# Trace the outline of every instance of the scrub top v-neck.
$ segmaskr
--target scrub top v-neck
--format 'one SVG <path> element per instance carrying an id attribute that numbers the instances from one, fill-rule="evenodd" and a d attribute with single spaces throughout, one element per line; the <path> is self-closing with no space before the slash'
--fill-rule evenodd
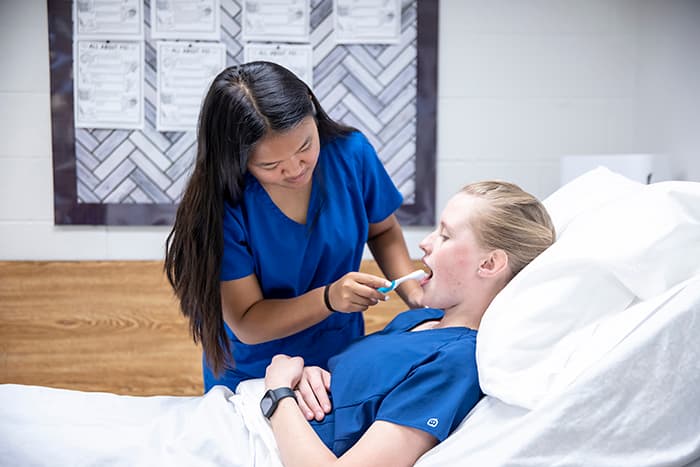
<path id="1" fill-rule="evenodd" d="M 235 206 L 226 203 L 224 218 L 224 248 L 220 278 L 223 282 L 256 274 L 265 299 L 292 298 L 337 280 L 345 274 L 359 269 L 370 223 L 380 222 L 396 211 L 403 200 L 371 145 L 361 133 L 355 132 L 322 145 L 313 178 L 306 224 L 301 224 L 291 219 L 280 210 L 257 180 L 248 174 L 243 199 Z M 365 333 L 362 313 L 333 313 L 323 321 L 294 335 L 255 345 L 243 344 L 226 325 L 236 367 L 227 369 L 217 379 L 203 359 L 205 391 L 217 384 L 223 384 L 234 389 L 240 381 L 264 376 L 265 368 L 276 353 L 302 356 L 308 365 L 317 365 L 327 369 L 328 359 L 342 350 L 355 339 Z"/>

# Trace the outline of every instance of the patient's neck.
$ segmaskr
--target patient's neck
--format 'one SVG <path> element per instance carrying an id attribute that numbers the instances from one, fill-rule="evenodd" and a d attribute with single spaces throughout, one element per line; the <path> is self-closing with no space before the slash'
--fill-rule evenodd
<path id="1" fill-rule="evenodd" d="M 442 319 L 438 319 L 425 321 L 412 328 L 411 331 L 419 331 L 433 329 L 437 329 L 455 327 L 465 327 L 471 329 L 477 330 L 480 322 L 480 317 L 478 320 L 464 319 L 461 317 L 449 316 L 445 314 Z"/>
<path id="2" fill-rule="evenodd" d="M 410 329 L 411 332 L 418 331 L 433 329 L 439 324 L 441 320 L 428 320 L 430 321 L 425 321 Z"/>
<path id="3" fill-rule="evenodd" d="M 436 328 L 461 327 L 465 327 L 471 329 L 478 330 L 481 319 L 482 314 L 478 316 L 473 316 L 471 315 L 463 317 L 461 316 L 451 316 L 446 313 L 444 317 L 433 327 Z"/>

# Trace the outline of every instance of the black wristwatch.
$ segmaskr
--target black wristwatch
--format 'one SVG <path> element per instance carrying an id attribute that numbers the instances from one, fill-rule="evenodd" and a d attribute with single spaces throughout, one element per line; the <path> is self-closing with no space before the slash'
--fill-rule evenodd
<path id="1" fill-rule="evenodd" d="M 276 389 L 270 389 L 266 391 L 260 402 L 260 407 L 263 415 L 269 419 L 273 414 L 277 408 L 279 401 L 287 397 L 292 397 L 296 400 L 295 392 L 290 387 L 281 387 Z"/>

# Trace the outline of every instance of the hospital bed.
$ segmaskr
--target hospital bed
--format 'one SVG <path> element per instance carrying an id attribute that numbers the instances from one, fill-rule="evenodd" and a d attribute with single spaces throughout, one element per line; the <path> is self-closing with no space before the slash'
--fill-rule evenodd
<path id="1" fill-rule="evenodd" d="M 486 466 L 700 466 L 700 183 L 670 181 L 644 186 L 600 167 L 573 180 L 544 201 L 557 227 L 558 241 L 522 271 L 496 298 L 483 317 L 477 343 L 477 359 L 481 384 L 485 395 L 447 440 L 422 456 L 417 467 L 463 465 Z M 0 465 L 229 465 L 280 466 L 270 427 L 259 413 L 258 402 L 263 389 L 261 379 L 242 383 L 235 394 L 221 386 L 200 397 L 134 397 L 16 385 L 0 385 Z"/>

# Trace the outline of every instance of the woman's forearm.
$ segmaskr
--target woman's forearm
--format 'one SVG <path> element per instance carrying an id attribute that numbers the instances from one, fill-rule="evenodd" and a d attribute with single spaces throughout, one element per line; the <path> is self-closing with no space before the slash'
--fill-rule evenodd
<path id="1" fill-rule="evenodd" d="M 224 312 L 224 318 L 239 339 L 246 344 L 255 344 L 285 337 L 297 333 L 318 323 L 329 316 L 331 312 L 325 305 L 323 297 L 323 286 L 296 297 L 287 299 L 262 299 L 251 305 L 240 317 L 236 318 Z"/>
<path id="2" fill-rule="evenodd" d="M 276 410 L 270 419 L 273 431 L 280 453 L 281 458 L 285 467 L 317 467 L 333 465 L 337 460 L 336 456 L 326 447 L 303 415 L 293 398 L 285 398 L 280 401 Z"/>

